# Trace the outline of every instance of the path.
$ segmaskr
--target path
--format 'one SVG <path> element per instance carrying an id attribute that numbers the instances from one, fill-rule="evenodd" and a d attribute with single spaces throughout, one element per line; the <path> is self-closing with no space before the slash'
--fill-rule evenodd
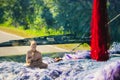
<path id="1" fill-rule="evenodd" d="M 29 46 L 13 46 L 11 47 L 0 47 L 0 56 L 16 55 L 25 54 L 27 54 L 25 53 L 29 50 Z M 38 46 L 37 49 L 38 50 L 42 52 L 42 53 L 45 52 L 45 53 L 50 52 L 67 52 L 69 51 L 61 48 L 55 47 L 57 46 L 47 45 L 40 45 L 42 46 Z M 0 43 L 5 42 L 10 40 L 14 40 L 23 39 L 23 38 L 12 34 L 1 31 L 0 32 Z"/>

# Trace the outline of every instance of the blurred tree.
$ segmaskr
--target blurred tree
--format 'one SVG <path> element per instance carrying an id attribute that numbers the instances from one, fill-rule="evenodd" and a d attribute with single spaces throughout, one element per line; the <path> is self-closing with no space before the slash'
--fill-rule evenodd
<path id="1" fill-rule="evenodd" d="M 4 21 L 4 10 L 1 6 L 0 8 L 0 23 L 3 23 Z"/>
<path id="2" fill-rule="evenodd" d="M 12 14 L 12 18 L 15 25 L 17 24 L 25 26 L 24 27 L 24 29 L 29 29 L 29 25 L 33 23 L 33 18 L 34 20 L 33 16 L 34 14 L 34 10 L 33 6 L 31 6 L 30 0 L 17 0 L 14 5 L 12 9 L 13 10 Z M 17 27 L 17 26 L 16 25 L 16 27 Z"/>
<path id="3" fill-rule="evenodd" d="M 47 31 L 49 31 L 57 30 L 55 31 L 62 30 L 60 31 L 65 33 L 63 34 L 69 34 L 67 33 L 75 34 L 79 36 L 81 36 L 86 32 L 88 37 L 90 34 L 90 30 L 88 30 L 89 27 L 90 29 L 91 10 L 92 2 L 94 0 L 0 0 L 0 23 L 8 23 L 9 25 L 13 25 L 17 27 L 23 27 L 23 29 L 30 29 L 41 30 L 42 28 L 46 28 Z M 111 19 L 115 17 L 116 15 L 120 13 L 120 0 L 108 0 L 108 10 L 109 18 Z M 120 18 L 117 18 L 116 20 L 111 23 L 110 24 L 110 31 L 112 38 L 112 40 L 116 40 L 120 41 L 120 36 L 119 38 L 120 32 Z M 88 31 L 86 31 L 87 29 Z"/>
<path id="4" fill-rule="evenodd" d="M 62 0 L 58 0 L 56 1 L 57 5 L 57 9 L 58 9 L 57 11 L 59 12 L 57 16 L 55 18 L 57 26 L 59 27 L 63 26 L 64 27 L 64 31 L 67 32 L 71 32 L 69 33 L 75 34 L 80 36 L 85 32 L 86 28 L 89 28 L 90 17 L 91 13 L 91 0 L 87 1 L 89 0 L 83 0 L 85 1 L 81 0 L 64 0 L 66 1 Z"/>

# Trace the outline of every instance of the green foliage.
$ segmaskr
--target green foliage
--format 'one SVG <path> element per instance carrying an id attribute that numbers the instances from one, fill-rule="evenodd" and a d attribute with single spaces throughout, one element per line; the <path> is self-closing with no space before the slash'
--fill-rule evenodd
<path id="1" fill-rule="evenodd" d="M 75 34 L 78 36 L 82 36 L 85 32 L 87 37 L 88 36 L 90 35 L 90 25 L 92 2 L 94 0 L 0 0 L 0 23 L 2 23 L 6 26 L 12 25 L 16 27 L 16 28 L 21 27 L 25 30 L 29 32 L 34 31 L 31 33 L 34 33 L 38 35 L 47 35 L 64 34 L 69 34 L 67 33 Z M 108 14 L 110 19 L 114 18 L 116 15 L 120 13 L 120 0 L 109 0 L 107 4 L 108 10 Z M 116 40 L 120 41 L 119 34 L 120 36 L 120 17 L 111 23 L 110 24 L 110 33 L 112 37 L 111 40 L 116 41 Z M 113 27 L 114 26 L 116 27 Z"/>

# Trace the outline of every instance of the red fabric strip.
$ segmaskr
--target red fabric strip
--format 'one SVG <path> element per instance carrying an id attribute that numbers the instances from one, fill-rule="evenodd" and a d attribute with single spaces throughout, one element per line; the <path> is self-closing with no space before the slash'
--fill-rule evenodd
<path id="1" fill-rule="evenodd" d="M 94 0 L 93 5 L 92 15 L 91 24 L 91 38 L 92 36 L 91 41 L 91 58 L 98 61 L 105 61 L 109 59 L 109 54 L 107 50 L 108 50 L 108 46 L 107 46 L 109 42 L 108 39 L 109 41 L 108 28 L 108 24 L 107 26 L 108 19 L 107 14 L 107 10 L 106 6 L 107 0 Z"/>

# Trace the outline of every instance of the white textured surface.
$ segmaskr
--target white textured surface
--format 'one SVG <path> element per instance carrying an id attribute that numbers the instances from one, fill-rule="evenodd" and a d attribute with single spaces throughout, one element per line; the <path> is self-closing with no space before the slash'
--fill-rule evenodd
<path id="1" fill-rule="evenodd" d="M 90 59 L 85 59 L 73 60 L 63 61 L 57 62 L 55 63 L 52 58 L 46 57 L 44 57 L 44 62 L 48 63 L 48 67 L 47 69 L 29 68 L 28 68 L 24 66 L 23 67 L 24 63 L 10 62 L 1 62 L 0 65 L 0 80 L 55 80 L 53 79 L 58 80 L 116 80 L 115 78 L 115 77 L 119 78 L 117 80 L 120 80 L 120 57 L 111 58 L 109 61 L 105 62 L 97 62 Z"/>

